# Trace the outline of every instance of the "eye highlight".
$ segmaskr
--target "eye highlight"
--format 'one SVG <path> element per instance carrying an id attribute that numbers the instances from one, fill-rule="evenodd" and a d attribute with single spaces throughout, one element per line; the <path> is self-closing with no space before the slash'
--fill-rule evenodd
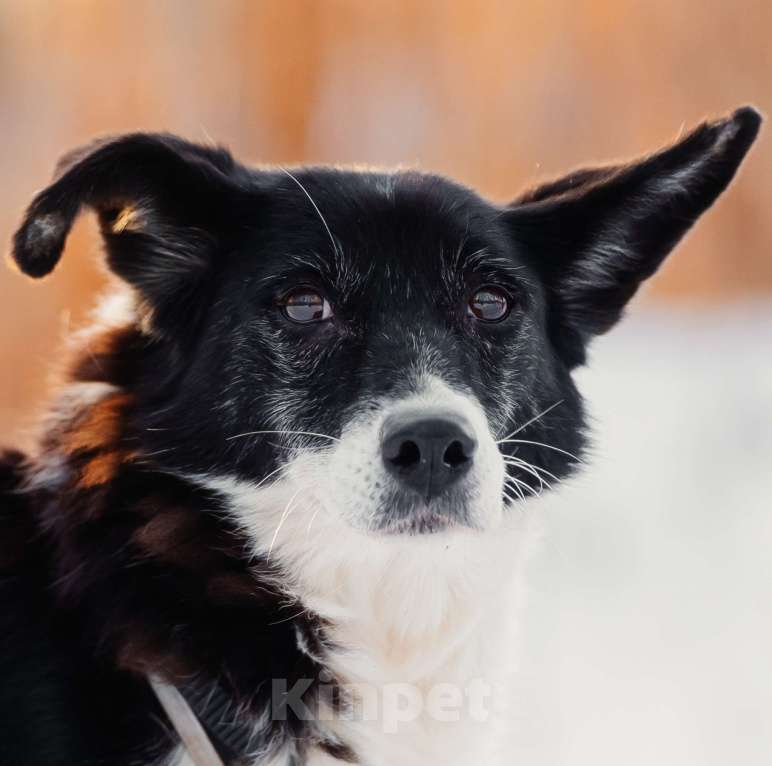
<path id="1" fill-rule="evenodd" d="M 323 321 L 331 318 L 333 314 L 331 304 L 318 291 L 311 287 L 302 286 L 293 289 L 285 294 L 281 302 L 281 310 L 285 317 L 294 323 L 305 324 Z"/>
<path id="2" fill-rule="evenodd" d="M 486 285 L 477 289 L 470 297 L 467 306 L 467 315 L 483 322 L 498 322 L 503 320 L 509 315 L 511 308 L 511 298 L 503 289 L 494 285 Z"/>

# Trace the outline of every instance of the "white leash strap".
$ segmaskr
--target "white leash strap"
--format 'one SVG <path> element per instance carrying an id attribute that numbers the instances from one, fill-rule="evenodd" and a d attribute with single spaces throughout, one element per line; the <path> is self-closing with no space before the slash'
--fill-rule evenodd
<path id="1" fill-rule="evenodd" d="M 177 688 L 151 675 L 148 680 L 159 701 L 177 732 L 194 766 L 224 766 L 209 737 L 191 708 Z"/>

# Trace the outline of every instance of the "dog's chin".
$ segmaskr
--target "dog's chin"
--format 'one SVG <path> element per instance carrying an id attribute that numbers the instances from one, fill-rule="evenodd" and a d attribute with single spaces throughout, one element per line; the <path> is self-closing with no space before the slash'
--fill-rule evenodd
<path id="1" fill-rule="evenodd" d="M 479 515 L 467 503 L 460 499 L 438 499 L 430 501 L 409 498 L 391 504 L 381 510 L 370 527 L 370 531 L 376 534 L 391 536 L 406 535 L 410 536 L 425 535 L 435 535 L 456 530 L 482 531 L 485 525 L 480 521 Z"/>

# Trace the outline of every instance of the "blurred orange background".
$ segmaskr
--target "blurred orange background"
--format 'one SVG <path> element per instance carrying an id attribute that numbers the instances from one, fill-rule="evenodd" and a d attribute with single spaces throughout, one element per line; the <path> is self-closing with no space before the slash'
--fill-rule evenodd
<path id="1" fill-rule="evenodd" d="M 401 164 L 449 174 L 500 201 L 515 195 L 523 186 L 586 162 L 610 160 L 653 150 L 703 118 L 750 102 L 765 111 L 772 95 L 772 3 L 698 0 L 513 2 L 320 1 L 177 0 L 122 2 L 115 0 L 1 0 L 0 5 L 0 234 L 8 243 L 24 206 L 46 182 L 60 154 L 99 135 L 140 129 L 173 131 L 198 141 L 224 143 L 241 159 L 285 163 L 315 162 Z M 649 289 L 644 300 L 717 305 L 772 295 L 772 145 L 765 134 L 730 191 L 700 224 Z M 7 269 L 0 276 L 0 426 L 6 442 L 27 423 L 46 390 L 48 369 L 64 329 L 81 321 L 104 280 L 98 264 L 98 242 L 90 221 L 75 230 L 60 269 L 38 285 Z"/>

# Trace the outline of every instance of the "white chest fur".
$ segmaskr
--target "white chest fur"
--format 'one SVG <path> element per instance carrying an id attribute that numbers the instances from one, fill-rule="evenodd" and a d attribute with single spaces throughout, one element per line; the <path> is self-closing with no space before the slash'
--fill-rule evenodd
<path id="1" fill-rule="evenodd" d="M 371 569 L 366 576 L 354 571 L 339 578 L 336 590 L 306 596 L 321 615 L 331 617 L 331 639 L 336 646 L 324 659 L 338 680 L 342 680 L 354 703 L 351 713 L 332 715 L 325 725 L 353 748 L 366 766 L 445 764 L 496 763 L 501 729 L 506 724 L 507 701 L 515 656 L 516 589 L 514 584 L 517 553 L 508 534 L 509 551 L 502 540 L 488 542 L 487 556 L 473 542 L 452 536 L 435 551 L 433 541 L 420 540 L 414 549 L 400 551 Z"/>
<path id="2" fill-rule="evenodd" d="M 522 508 L 510 508 L 498 529 L 479 532 L 463 529 L 436 535 L 381 537 L 364 535 L 341 524 L 330 514 L 313 511 L 313 491 L 291 499 L 280 486 L 260 491 L 260 508 L 278 508 L 277 514 L 254 514 L 255 498 L 250 490 L 210 478 L 209 484 L 227 492 L 235 512 L 249 532 L 257 550 L 291 574 L 293 594 L 312 611 L 329 622 L 329 645 L 322 660 L 353 704 L 332 712 L 322 688 L 320 726 L 352 747 L 363 766 L 426 766 L 432 764 L 467 766 L 474 761 L 489 766 L 507 762 L 500 754 L 516 654 L 516 625 L 520 595 L 520 576 L 525 554 L 536 534 Z M 336 762 L 321 753 L 311 755 L 308 766 L 325 766 Z M 293 513 L 281 513 L 291 500 Z M 283 516 L 280 531 L 276 535 L 277 521 Z"/>

